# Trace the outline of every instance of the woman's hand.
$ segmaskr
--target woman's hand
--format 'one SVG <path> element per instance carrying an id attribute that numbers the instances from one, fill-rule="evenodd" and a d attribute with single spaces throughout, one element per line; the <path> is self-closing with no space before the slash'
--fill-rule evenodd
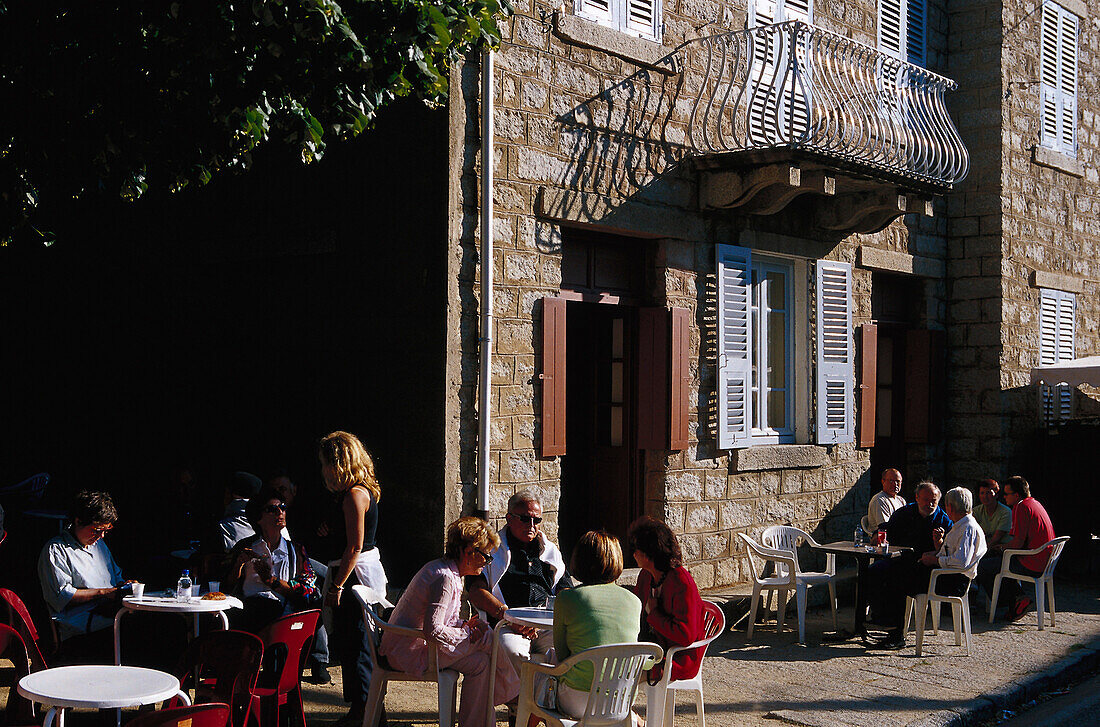
<path id="1" fill-rule="evenodd" d="M 335 589 L 331 589 L 325 593 L 324 605 L 334 608 L 339 606 L 342 589 L 339 590 Z"/>

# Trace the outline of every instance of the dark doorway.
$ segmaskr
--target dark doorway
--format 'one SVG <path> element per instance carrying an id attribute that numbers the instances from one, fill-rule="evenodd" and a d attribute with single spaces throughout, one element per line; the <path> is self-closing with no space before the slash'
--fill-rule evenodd
<path id="1" fill-rule="evenodd" d="M 871 484 L 872 494 L 880 489 L 879 476 L 884 469 L 894 467 L 901 470 L 906 480 L 902 495 L 911 500 L 913 483 L 907 470 L 906 419 L 906 372 L 907 334 L 917 327 L 924 298 L 923 281 L 917 278 L 875 272 L 872 281 L 872 317 L 878 326 L 876 411 L 875 422 L 875 442 L 871 452 Z"/>
<path id="2" fill-rule="evenodd" d="M 630 523 L 643 512 L 643 453 L 639 448 L 637 422 L 639 314 L 647 248 L 643 241 L 579 230 L 564 230 L 562 296 L 567 298 L 567 356 L 566 431 L 567 453 L 562 459 L 559 540 L 566 548 L 587 530 L 603 529 L 624 540 Z"/>

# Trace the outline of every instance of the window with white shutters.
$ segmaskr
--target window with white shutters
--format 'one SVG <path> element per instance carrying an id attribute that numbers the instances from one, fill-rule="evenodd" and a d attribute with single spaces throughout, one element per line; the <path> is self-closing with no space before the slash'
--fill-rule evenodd
<path id="1" fill-rule="evenodd" d="M 1043 5 L 1041 17 L 1040 46 L 1041 117 L 1040 130 L 1040 145 L 1076 157 L 1077 125 L 1078 19 L 1076 15 L 1056 3 L 1048 1 Z"/>
<path id="2" fill-rule="evenodd" d="M 923 66 L 926 62 L 926 0 L 879 0 L 878 13 L 878 48 L 893 57 Z"/>
<path id="3" fill-rule="evenodd" d="M 752 340 L 751 309 L 751 251 L 745 248 L 728 245 L 718 245 L 716 249 L 717 265 L 717 351 L 718 359 L 717 382 L 717 445 L 723 449 L 749 447 L 752 434 L 751 417 Z"/>
<path id="4" fill-rule="evenodd" d="M 852 328 L 851 264 L 821 260 L 816 265 L 816 346 L 815 352 L 816 374 L 816 441 L 820 444 L 854 442 L 854 351 Z"/>
<path id="5" fill-rule="evenodd" d="M 662 0 L 574 0 L 574 11 L 577 16 L 585 18 L 626 33 L 653 40 L 660 40 L 662 28 Z"/>
<path id="6" fill-rule="evenodd" d="M 1040 365 L 1049 365 L 1073 359 L 1075 355 L 1075 295 L 1068 292 L 1041 288 L 1039 325 L 1040 329 Z M 1071 416 L 1072 388 L 1065 385 L 1044 385 L 1041 389 L 1041 412 L 1044 423 L 1050 424 L 1067 419 Z"/>

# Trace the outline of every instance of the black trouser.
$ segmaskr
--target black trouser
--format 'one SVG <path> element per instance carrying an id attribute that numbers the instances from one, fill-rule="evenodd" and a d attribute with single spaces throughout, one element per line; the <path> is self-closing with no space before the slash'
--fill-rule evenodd
<path id="1" fill-rule="evenodd" d="M 900 627 L 903 621 L 906 597 L 927 593 L 932 569 L 939 566 L 930 567 L 920 563 L 918 554 L 910 552 L 892 559 L 879 561 L 873 565 L 868 574 L 872 605 L 877 618 L 886 626 Z M 962 574 L 946 574 L 938 577 L 936 593 L 945 596 L 962 596 L 969 586 L 970 579 Z"/>
<path id="2" fill-rule="evenodd" d="M 344 584 L 339 606 L 335 609 L 333 620 L 335 633 L 330 641 L 330 650 L 335 651 L 339 657 L 342 679 L 344 701 L 352 704 L 353 710 L 361 709 L 366 703 L 370 685 L 371 669 L 370 653 L 367 639 L 371 637 L 363 622 L 363 613 L 358 601 L 351 590 L 351 586 L 360 584 L 354 570 Z"/>
<path id="3" fill-rule="evenodd" d="M 1000 552 L 988 555 L 979 562 L 977 580 L 991 600 L 995 577 L 1001 570 L 1003 556 Z M 1022 591 L 1020 582 L 1010 578 L 1002 578 L 1001 583 L 1001 588 L 998 598 L 998 603 L 1003 606 L 1011 606 L 1020 595 Z M 1035 577 L 1042 575 L 1043 571 L 1034 571 L 1021 565 L 1019 561 L 1019 556 L 1012 556 L 1010 560 L 1010 569 L 1014 572 Z"/>

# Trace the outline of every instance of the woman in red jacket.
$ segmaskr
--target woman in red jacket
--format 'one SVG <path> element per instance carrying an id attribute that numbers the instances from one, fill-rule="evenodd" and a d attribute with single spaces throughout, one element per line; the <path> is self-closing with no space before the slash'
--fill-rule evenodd
<path id="1" fill-rule="evenodd" d="M 644 515 L 633 523 L 628 534 L 629 546 L 638 565 L 642 570 L 634 591 L 643 604 L 640 641 L 652 640 L 666 649 L 675 646 L 686 646 L 704 637 L 703 606 L 695 581 L 681 563 L 681 550 L 676 537 L 666 524 Z M 678 652 L 673 659 L 671 679 L 676 680 L 694 677 L 698 672 L 704 647 Z M 665 665 L 663 661 L 649 671 L 648 682 L 654 685 L 661 677 Z"/>

